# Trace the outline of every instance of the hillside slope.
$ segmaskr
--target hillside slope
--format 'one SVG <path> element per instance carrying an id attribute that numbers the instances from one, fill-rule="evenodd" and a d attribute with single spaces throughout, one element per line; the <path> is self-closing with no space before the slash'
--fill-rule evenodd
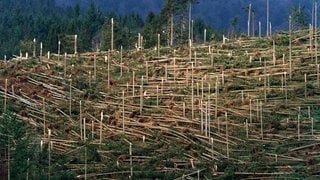
<path id="1" fill-rule="evenodd" d="M 244 37 L 226 42 L 210 42 L 206 44 L 194 44 L 190 50 L 187 46 L 171 47 L 163 47 L 158 51 L 150 49 L 124 51 L 83 53 L 78 55 L 70 54 L 63 56 L 52 54 L 48 57 L 19 57 L 0 64 L 0 101 L 1 105 L 0 136 L 0 154 L 9 154 L 0 159 L 5 168 L 10 157 L 12 179 L 20 179 L 28 176 L 32 179 L 48 176 L 59 179 L 68 178 L 102 178 L 125 179 L 130 177 L 134 179 L 215 178 L 294 178 L 319 177 L 320 153 L 319 137 L 320 133 L 320 115 L 319 107 L 320 87 L 319 59 L 316 58 L 314 48 L 310 52 L 308 30 L 293 33 L 292 61 L 289 62 L 288 33 L 276 34 L 270 38 L 248 38 Z"/>

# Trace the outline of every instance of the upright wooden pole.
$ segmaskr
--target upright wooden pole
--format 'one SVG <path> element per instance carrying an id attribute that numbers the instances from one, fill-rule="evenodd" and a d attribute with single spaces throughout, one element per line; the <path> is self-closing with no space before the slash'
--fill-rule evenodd
<path id="1" fill-rule="evenodd" d="M 140 45 L 141 41 L 141 35 L 142 34 L 138 33 L 138 37 L 137 46 L 137 50 L 140 51 L 141 49 L 141 43 Z"/>
<path id="2" fill-rule="evenodd" d="M 215 88 L 215 96 L 216 94 L 215 103 L 215 117 L 217 120 L 218 112 L 218 93 L 219 95 L 218 83 L 219 79 L 218 76 L 217 76 Z"/>
<path id="3" fill-rule="evenodd" d="M 77 35 L 78 34 L 74 35 L 74 54 L 77 55 Z"/>
<path id="4" fill-rule="evenodd" d="M 125 128 L 125 118 L 124 120 L 125 116 L 125 98 L 124 94 L 125 94 L 123 89 L 122 94 L 122 130 L 124 134 Z"/>
<path id="5" fill-rule="evenodd" d="M 168 79 L 168 73 L 167 62 L 165 65 L 165 81 L 169 80 Z"/>
<path id="6" fill-rule="evenodd" d="M 130 177 L 134 176 L 133 175 L 133 168 L 132 153 L 132 143 L 129 143 L 129 149 L 130 163 Z"/>
<path id="7" fill-rule="evenodd" d="M 261 21 L 259 21 L 259 38 L 261 38 Z"/>
<path id="8" fill-rule="evenodd" d="M 96 54 L 94 54 L 94 76 L 95 82 L 97 79 L 97 67 L 96 58 Z"/>
<path id="9" fill-rule="evenodd" d="M 220 118 L 218 117 L 217 119 L 218 123 L 217 121 L 218 127 L 218 132 L 220 135 Z"/>
<path id="10" fill-rule="evenodd" d="M 174 68 L 173 66 L 174 70 L 174 78 L 173 76 L 174 80 L 175 83 L 176 79 L 176 59 L 174 55 L 173 60 Z M 175 50 L 174 49 L 174 51 L 175 51 Z"/>
<path id="11" fill-rule="evenodd" d="M 267 36 L 269 36 L 269 0 L 267 0 L 267 21 L 266 25 L 267 29 Z"/>
<path id="12" fill-rule="evenodd" d="M 159 104 L 159 85 L 157 85 L 156 88 L 156 105 L 158 108 Z"/>
<path id="13" fill-rule="evenodd" d="M 58 44 L 58 61 L 60 61 L 60 55 L 61 45 L 61 41 L 59 39 Z"/>
<path id="14" fill-rule="evenodd" d="M 5 88 L 4 101 L 4 113 L 6 113 L 7 107 L 7 93 L 8 79 L 5 79 Z"/>
<path id="15" fill-rule="evenodd" d="M 283 94 L 284 90 L 284 74 L 282 74 L 281 77 L 281 91 Z"/>
<path id="16" fill-rule="evenodd" d="M 143 107 L 143 85 L 140 85 L 140 115 L 142 115 Z"/>
<path id="17" fill-rule="evenodd" d="M 260 101 L 260 112 L 261 110 L 260 115 L 260 119 L 261 133 L 261 138 L 263 141 L 264 136 L 263 131 L 263 114 L 262 116 L 263 111 L 262 106 L 262 101 Z"/>
<path id="18" fill-rule="evenodd" d="M 42 99 L 43 103 L 42 101 L 43 105 L 43 109 L 42 107 L 43 111 L 43 136 L 45 139 L 46 135 L 46 115 L 45 102 L 45 98 L 43 97 Z"/>
<path id="19" fill-rule="evenodd" d="M 80 115 L 79 113 L 79 118 L 80 132 L 80 137 L 81 141 L 83 138 L 82 123 L 82 102 L 80 99 L 79 106 L 79 111 Z"/>
<path id="20" fill-rule="evenodd" d="M 189 57 L 190 63 L 192 60 L 192 41 L 193 40 L 189 39 Z"/>
<path id="21" fill-rule="evenodd" d="M 275 42 L 273 39 L 273 66 L 277 65 L 276 64 L 276 51 Z"/>
<path id="22" fill-rule="evenodd" d="M 164 78 L 162 76 L 161 81 L 161 95 L 165 94 L 164 93 Z"/>
<path id="23" fill-rule="evenodd" d="M 10 160 L 11 162 L 11 156 L 9 155 L 11 155 L 10 151 L 11 149 L 10 142 L 10 138 L 8 135 L 8 156 L 7 154 L 8 158 L 7 163 L 8 161 L 7 165 L 8 163 L 8 180 L 12 179 L 11 178 L 11 165 Z"/>
<path id="24" fill-rule="evenodd" d="M 111 51 L 113 51 L 114 47 L 114 22 L 112 17 L 111 19 Z"/>
<path id="25" fill-rule="evenodd" d="M 200 122 L 201 130 L 201 134 L 203 134 L 203 123 L 204 125 L 203 116 L 203 102 L 201 98 L 200 103 Z"/>
<path id="26" fill-rule="evenodd" d="M 308 75 L 304 74 L 305 84 L 304 83 L 305 89 L 305 100 L 307 97 L 307 76 Z"/>
<path id="27" fill-rule="evenodd" d="M 314 120 L 315 119 L 311 118 L 311 135 L 314 136 L 314 129 L 313 131 L 314 127 Z"/>
<path id="28" fill-rule="evenodd" d="M 100 141 L 99 141 L 101 145 L 102 141 L 102 131 L 103 117 L 103 111 L 101 111 L 100 125 Z"/>
<path id="29" fill-rule="evenodd" d="M 315 16 L 314 21 L 315 22 L 314 27 L 314 32 L 315 36 L 314 34 L 315 42 L 315 60 L 317 65 L 318 63 L 318 53 L 317 51 L 318 47 L 318 43 L 317 38 L 318 40 L 317 29 L 317 9 L 318 3 L 317 1 L 313 2 L 315 3 L 315 7 L 314 10 L 315 8 L 314 12 Z"/>
<path id="30" fill-rule="evenodd" d="M 208 96 L 208 104 L 207 109 L 208 123 L 208 139 L 210 139 L 211 135 L 211 108 L 210 93 Z"/>
<path id="31" fill-rule="evenodd" d="M 247 32 L 248 30 L 247 35 L 249 38 L 250 34 L 250 27 L 251 13 L 251 4 L 249 4 L 248 16 L 247 27 Z"/>
<path id="32" fill-rule="evenodd" d="M 228 132 L 228 117 L 227 119 L 228 114 L 229 113 L 225 112 L 226 127 L 226 136 L 227 150 L 227 157 L 229 160 L 229 147 Z"/>
<path id="33" fill-rule="evenodd" d="M 205 102 L 205 108 L 204 106 L 205 112 L 205 124 L 204 122 L 205 128 L 205 136 L 208 137 L 208 102 Z"/>
<path id="34" fill-rule="evenodd" d="M 43 54 L 43 43 L 41 41 L 40 46 L 40 58 L 39 56 L 40 62 Z"/>
<path id="35" fill-rule="evenodd" d="M 91 138 L 93 141 L 94 137 L 94 121 L 92 118 L 91 123 Z"/>
<path id="36" fill-rule="evenodd" d="M 194 35 L 193 29 L 194 31 L 194 20 L 191 20 L 191 42 L 195 41 L 194 40 L 194 36 L 193 33 Z"/>
<path id="37" fill-rule="evenodd" d="M 85 171 L 85 175 L 84 179 L 87 180 L 87 147 L 85 144 L 85 168 L 84 166 Z"/>
<path id="38" fill-rule="evenodd" d="M 189 18 L 188 22 L 189 28 L 188 26 L 189 31 L 188 35 L 188 39 L 191 39 L 191 11 L 192 7 L 191 4 L 191 0 L 189 0 Z"/>
<path id="39" fill-rule="evenodd" d="M 206 44 L 206 41 L 207 31 L 208 30 L 204 29 L 204 44 Z"/>
<path id="40" fill-rule="evenodd" d="M 160 57 L 160 34 L 157 35 L 158 39 L 157 50 L 157 56 Z"/>
<path id="41" fill-rule="evenodd" d="M 320 88 L 320 70 L 319 72 L 320 67 L 319 69 L 320 64 L 317 64 L 317 87 Z"/>
<path id="42" fill-rule="evenodd" d="M 211 155 L 212 161 L 214 159 L 214 155 L 213 146 L 213 138 L 210 138 L 211 148 Z"/>
<path id="43" fill-rule="evenodd" d="M 313 32 L 313 28 L 312 24 L 309 24 L 309 46 L 308 50 L 311 57 L 311 61 L 313 61 L 313 39 L 312 41 L 314 33 Z"/>
<path id="44" fill-rule="evenodd" d="M 85 143 L 86 141 L 86 118 L 83 118 L 83 139 Z"/>
<path id="45" fill-rule="evenodd" d="M 67 53 L 64 53 L 64 78 L 66 78 L 67 64 L 66 66 Z"/>
<path id="46" fill-rule="evenodd" d="M 264 100 L 266 104 L 267 94 L 267 83 L 266 68 L 266 59 L 264 59 Z"/>
<path id="47" fill-rule="evenodd" d="M 69 85 L 69 115 L 71 119 L 72 111 L 72 79 L 69 79 L 70 84 Z"/>
<path id="48" fill-rule="evenodd" d="M 50 180 L 51 176 L 51 129 L 48 129 L 48 139 L 49 137 L 48 146 L 48 162 L 49 166 L 48 171 L 48 179 Z"/>
<path id="49" fill-rule="evenodd" d="M 224 70 L 222 70 L 222 76 L 221 74 L 222 79 L 221 77 L 222 83 L 223 86 L 225 81 L 224 76 Z"/>
<path id="50" fill-rule="evenodd" d="M 252 99 L 250 98 L 249 108 L 250 114 L 250 125 L 252 125 Z"/>
<path id="51" fill-rule="evenodd" d="M 171 19 L 170 17 L 171 21 L 170 34 L 170 46 L 173 46 L 173 40 L 174 28 L 173 30 L 174 26 L 174 16 L 172 12 L 171 15 Z"/>
<path id="52" fill-rule="evenodd" d="M 36 57 L 36 39 L 34 37 L 33 42 L 33 57 Z"/>
<path id="53" fill-rule="evenodd" d="M 201 98 L 204 98 L 204 78 L 201 78 Z"/>
<path id="54" fill-rule="evenodd" d="M 191 101 L 192 105 L 192 119 L 194 119 L 194 86 L 193 71 L 193 66 L 194 66 L 192 62 L 192 69 L 191 73 L 192 79 L 191 81 L 192 85 L 191 89 L 192 93 L 192 103 Z"/>
<path id="55" fill-rule="evenodd" d="M 300 141 L 300 112 L 298 115 L 298 122 L 297 126 L 298 130 L 297 132 L 298 136 L 297 134 L 298 138 L 298 141 Z"/>
<path id="56" fill-rule="evenodd" d="M 255 37 L 255 14 L 256 13 L 252 12 L 252 37 Z"/>
<path id="57" fill-rule="evenodd" d="M 146 63 L 146 70 L 145 68 L 146 72 L 146 81 L 148 82 L 149 77 L 148 68 L 148 61 L 144 62 Z"/>
<path id="58" fill-rule="evenodd" d="M 183 117 L 186 117 L 186 104 L 187 103 L 183 102 Z"/>
<path id="59" fill-rule="evenodd" d="M 197 90 L 196 90 L 198 98 L 199 96 L 199 83 L 197 81 L 196 86 Z"/>
<path id="60" fill-rule="evenodd" d="M 107 78 L 108 82 L 106 83 L 108 83 L 107 87 L 108 85 L 108 89 L 110 89 L 110 62 L 111 60 L 110 55 L 110 51 L 108 51 L 108 68 L 107 66 L 108 70 L 107 68 L 108 73 L 107 71 L 108 75 L 108 80 Z"/>
<path id="61" fill-rule="evenodd" d="M 290 69 L 290 74 L 289 72 L 290 76 L 290 79 L 292 79 L 292 72 L 293 68 L 292 57 L 292 19 L 290 15 L 289 18 L 289 61 L 290 65 L 289 63 Z"/>
<path id="62" fill-rule="evenodd" d="M 248 134 L 249 136 L 248 131 L 248 119 L 246 119 L 246 136 L 248 140 Z"/>
<path id="63" fill-rule="evenodd" d="M 133 90 L 132 95 L 134 99 L 135 93 L 135 71 L 133 71 L 132 74 L 132 92 Z"/>
<path id="64" fill-rule="evenodd" d="M 123 75 L 123 47 L 121 44 L 120 53 L 120 66 L 121 64 L 120 69 L 121 67 L 120 74 L 121 78 Z"/>
<path id="65" fill-rule="evenodd" d="M 284 72 L 284 79 L 285 93 L 285 101 L 287 106 L 287 98 L 288 100 L 287 95 L 287 80 L 286 76 L 287 72 Z"/>
<path id="66" fill-rule="evenodd" d="M 270 74 L 268 72 L 267 77 L 267 91 L 269 94 L 270 90 Z"/>

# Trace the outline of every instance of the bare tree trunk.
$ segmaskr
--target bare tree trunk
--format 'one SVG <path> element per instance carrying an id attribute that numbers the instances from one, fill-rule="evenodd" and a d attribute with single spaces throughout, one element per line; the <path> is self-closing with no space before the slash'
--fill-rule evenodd
<path id="1" fill-rule="evenodd" d="M 267 34 L 265 35 L 269 36 L 269 0 L 267 0 L 267 21 L 266 25 L 267 29 Z"/>
<path id="2" fill-rule="evenodd" d="M 248 18 L 247 25 L 247 35 L 249 38 L 250 34 L 250 27 L 251 13 L 251 4 L 249 4 Z"/>

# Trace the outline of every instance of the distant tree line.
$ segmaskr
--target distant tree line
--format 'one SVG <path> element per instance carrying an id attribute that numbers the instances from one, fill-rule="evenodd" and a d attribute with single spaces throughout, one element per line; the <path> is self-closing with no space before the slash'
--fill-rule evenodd
<path id="1" fill-rule="evenodd" d="M 53 0 L 1 0 L 0 5 L 1 9 L 0 14 L 0 60 L 6 54 L 8 58 L 13 55 L 19 55 L 20 51 L 23 53 L 27 52 L 32 53 L 35 38 L 37 54 L 39 54 L 40 42 L 43 42 L 43 53 L 50 51 L 54 53 L 58 51 L 58 41 L 61 41 L 61 52 L 73 53 L 74 35 L 78 34 L 78 51 L 80 52 L 111 49 L 111 17 L 114 21 L 114 48 L 119 49 L 121 45 L 125 49 L 133 49 L 138 40 L 138 32 L 143 36 L 143 42 L 144 48 L 151 48 L 156 46 L 158 39 L 158 34 L 160 34 L 161 45 L 176 45 L 188 43 L 189 23 L 189 7 L 196 7 L 200 0 L 165 0 L 159 14 L 150 11 L 145 20 L 136 12 L 130 12 L 120 15 L 116 12 L 103 12 L 95 4 L 93 0 L 86 10 L 81 8 L 79 4 L 64 8 L 57 6 Z M 206 30 L 206 40 L 209 41 L 217 39 L 221 39 L 222 34 L 227 32 L 218 31 L 201 19 L 194 19 L 192 23 L 191 37 L 194 43 L 202 43 L 204 40 L 204 30 Z M 289 11 L 292 16 L 294 29 L 306 26 L 308 17 L 304 6 L 296 7 L 292 6 Z M 238 23 L 240 18 L 237 16 L 232 19 L 229 32 L 236 37 L 240 32 Z"/>
<path id="2" fill-rule="evenodd" d="M 0 5 L 2 9 L 0 12 L 0 59 L 5 55 L 8 57 L 14 55 L 19 55 L 19 52 L 29 52 L 31 55 L 35 38 L 36 44 L 37 54 L 39 54 L 40 42 L 43 42 L 43 52 L 49 51 L 56 52 L 58 48 L 58 41 L 61 41 L 61 52 L 73 53 L 74 34 L 78 34 L 78 51 L 81 52 L 97 50 L 106 50 L 110 49 L 111 27 L 110 19 L 114 18 L 114 47 L 118 49 L 122 46 L 125 48 L 134 48 L 139 32 L 143 38 L 143 43 L 145 48 L 155 47 L 157 43 L 157 34 L 160 34 L 162 45 L 167 45 L 170 38 L 171 28 L 173 32 L 174 45 L 188 42 L 188 11 L 189 3 L 195 4 L 196 0 L 166 0 L 160 13 L 156 14 L 151 11 L 144 20 L 137 12 L 129 12 L 123 15 L 119 15 L 115 12 L 102 12 L 92 1 L 89 7 L 85 10 L 81 9 L 79 5 L 71 7 L 63 8 L 56 6 L 55 2 L 51 0 L 18 0 L 14 1 L 10 0 L 1 0 Z M 195 19 L 193 25 L 193 32 L 194 42 L 202 42 L 205 28 L 207 33 L 207 40 L 215 36 L 215 32 L 213 28 L 200 19 Z M 170 23 L 173 18 L 173 24 Z"/>

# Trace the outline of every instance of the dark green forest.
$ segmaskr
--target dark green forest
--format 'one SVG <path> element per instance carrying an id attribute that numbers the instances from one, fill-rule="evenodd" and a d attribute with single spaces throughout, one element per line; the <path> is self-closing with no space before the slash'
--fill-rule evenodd
<path id="1" fill-rule="evenodd" d="M 160 13 L 156 14 L 151 11 L 144 20 L 137 12 L 129 12 L 123 15 L 119 15 L 115 12 L 104 12 L 92 1 L 88 8 L 82 9 L 80 5 L 70 6 L 64 8 L 56 5 L 54 1 L 50 0 L 19 0 L 15 1 L 7 0 L 1 0 L 0 6 L 4 8 L 0 12 L 0 57 L 5 56 L 9 57 L 27 52 L 32 53 L 33 46 L 35 41 L 37 53 L 39 53 L 40 43 L 43 42 L 43 52 L 50 51 L 55 54 L 58 49 L 58 41 L 61 41 L 61 52 L 72 52 L 70 44 L 74 43 L 74 35 L 78 35 L 78 51 L 81 52 L 110 49 L 110 34 L 111 18 L 114 18 L 114 40 L 115 48 L 134 48 L 139 32 L 144 38 L 144 48 L 156 46 L 157 34 L 161 34 L 161 43 L 164 45 L 168 44 L 168 29 L 170 26 L 170 19 L 172 14 L 175 22 L 174 28 L 175 32 L 175 44 L 184 43 L 183 39 L 188 33 L 188 1 L 183 0 L 177 1 L 170 0 L 166 1 Z M 199 42 L 203 40 L 203 34 L 205 27 L 207 30 L 207 37 L 213 37 L 213 28 L 200 19 L 194 20 L 194 40 Z"/>
<path id="2" fill-rule="evenodd" d="M 162 7 L 158 7 L 159 12 L 155 12 L 149 11 L 146 16 L 139 9 L 131 8 L 135 11 L 120 12 L 119 5 L 111 1 L 104 4 L 99 1 L 71 1 L 63 5 L 61 1 L 45 0 L 0 0 L 0 6 L 3 7 L 0 13 L 0 60 L 5 54 L 8 58 L 14 55 L 24 54 L 25 52 L 32 53 L 35 39 L 36 50 L 39 52 L 41 41 L 43 44 L 44 52 L 50 51 L 54 53 L 58 51 L 58 41 L 61 41 L 61 52 L 71 53 L 74 41 L 74 35 L 78 35 L 78 51 L 81 52 L 110 49 L 111 27 L 111 18 L 114 18 L 114 43 L 116 50 L 122 46 L 126 49 L 130 49 L 134 48 L 138 38 L 138 32 L 144 37 L 144 48 L 148 48 L 156 46 L 157 38 L 157 34 L 161 34 L 161 45 L 167 45 L 170 43 L 171 17 L 174 23 L 173 45 L 187 43 L 189 19 L 188 15 L 189 5 L 189 0 L 164 0 Z M 247 17 L 246 2 L 231 3 L 226 5 L 227 13 L 223 13 L 218 2 L 214 1 L 216 5 L 206 1 L 192 0 L 192 20 L 194 18 L 192 36 L 195 43 L 202 43 L 205 29 L 207 30 L 207 40 L 221 39 L 222 34 L 226 34 L 232 36 L 246 31 L 243 25 Z M 293 16 L 294 20 L 298 26 L 306 26 L 310 20 L 310 2 L 298 7 L 294 2 L 286 2 L 279 3 L 279 8 L 271 8 L 271 18 L 276 27 L 286 29 L 287 25 L 287 17 L 289 13 Z M 257 28 L 258 21 L 264 22 L 265 15 L 264 4 L 260 2 L 254 2 L 252 12 L 256 12 L 256 20 L 255 23 Z M 130 2 L 125 2 L 123 6 L 135 6 Z M 270 7 L 278 7 L 272 0 Z M 155 9 L 155 3 L 150 3 L 151 9 Z M 212 19 L 211 15 L 219 15 L 219 18 Z M 280 17 L 274 18 L 274 14 L 278 14 Z M 264 23 L 262 23 L 262 29 L 264 33 Z M 106 9 L 108 3 L 112 6 Z M 114 11 L 110 9 L 114 6 Z M 86 2 L 85 6 L 82 2 Z"/>

